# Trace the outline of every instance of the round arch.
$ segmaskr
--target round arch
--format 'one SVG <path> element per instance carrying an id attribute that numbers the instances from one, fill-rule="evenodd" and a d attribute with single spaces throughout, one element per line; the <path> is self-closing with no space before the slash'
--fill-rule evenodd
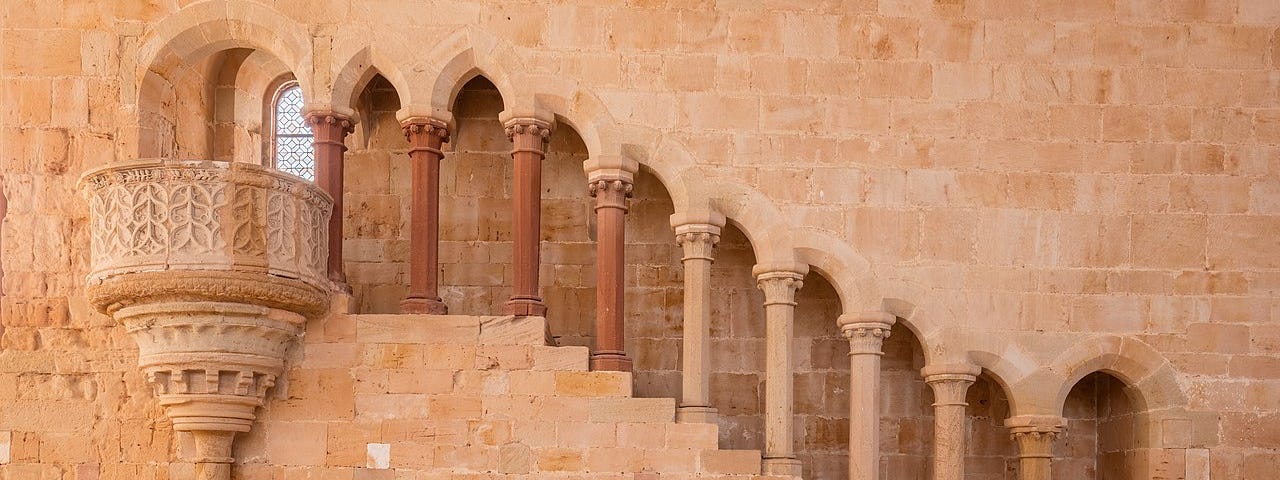
<path id="1" fill-rule="evenodd" d="M 1079 341 L 1057 356 L 1046 369 L 1057 380 L 1054 401 L 1057 414 L 1061 414 L 1062 406 L 1072 388 L 1084 377 L 1095 372 L 1106 372 L 1120 380 L 1136 394 L 1134 400 L 1139 411 L 1161 410 L 1186 407 L 1187 399 L 1173 368 L 1161 354 L 1146 344 L 1133 338 L 1111 335 L 1104 335 Z"/>

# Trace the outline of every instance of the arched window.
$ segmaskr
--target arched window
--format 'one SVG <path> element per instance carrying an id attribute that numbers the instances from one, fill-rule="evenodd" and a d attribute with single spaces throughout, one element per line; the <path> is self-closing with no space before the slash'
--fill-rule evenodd
<path id="1" fill-rule="evenodd" d="M 295 80 L 282 85 L 276 93 L 273 108 L 273 138 L 272 163 L 275 168 L 314 181 L 315 161 L 312 132 L 302 115 L 304 101 L 301 89 Z"/>

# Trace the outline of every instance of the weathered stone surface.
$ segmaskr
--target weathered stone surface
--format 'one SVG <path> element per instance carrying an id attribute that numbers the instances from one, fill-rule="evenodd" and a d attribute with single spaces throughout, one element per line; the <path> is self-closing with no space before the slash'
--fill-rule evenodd
<path id="1" fill-rule="evenodd" d="M 216 0 L 210 2 L 7 2 L 0 29 L 0 430 L 11 432 L 9 463 L 0 462 L 0 478 L 193 478 L 196 445 L 211 446 L 223 439 L 175 433 L 147 385 L 218 391 L 266 384 L 218 366 L 137 371 L 135 362 L 171 362 L 160 349 L 201 337 L 207 352 L 270 346 L 262 327 L 226 335 L 226 315 L 205 315 L 187 331 L 138 316 L 128 328 L 94 312 L 92 299 L 170 298 L 175 293 L 256 298 L 277 304 L 322 303 L 329 287 L 351 287 L 328 307 L 340 313 L 396 313 L 409 285 L 414 165 L 400 120 L 431 117 L 450 124 L 440 163 L 440 295 L 454 313 L 488 319 L 513 294 L 512 149 L 498 114 L 548 120 L 555 132 L 543 148 L 538 295 L 548 304 L 544 330 L 517 323 L 422 330 L 423 319 L 362 319 L 341 314 L 297 322 L 302 345 L 261 351 L 283 362 L 276 386 L 262 400 L 261 419 L 270 423 L 327 424 L 324 449 L 310 441 L 290 451 L 265 430 L 239 434 L 237 476 L 246 478 L 435 478 L 456 475 L 539 474 L 542 463 L 572 477 L 682 475 L 694 471 L 699 453 L 672 455 L 649 445 L 610 447 L 597 431 L 559 425 L 589 424 L 588 397 L 555 395 L 622 394 L 621 384 L 559 383 L 559 371 L 584 372 L 589 346 L 596 346 L 597 238 L 587 172 L 618 169 L 634 175 L 626 223 L 625 353 L 635 360 L 631 391 L 640 397 L 678 398 L 698 419 L 717 419 L 722 446 L 745 450 L 765 447 L 766 414 L 791 406 L 790 428 L 771 421 L 774 447 L 789 442 L 808 477 L 841 477 L 848 465 L 850 398 L 847 344 L 834 320 L 842 314 L 883 308 L 904 327 L 884 343 L 879 400 L 879 459 L 889 478 L 917 478 L 954 431 L 932 430 L 939 401 L 919 374 L 921 367 L 971 362 L 984 368 L 966 398 L 965 476 L 1004 479 L 1019 460 L 1003 420 L 1024 414 L 1065 417 L 1068 428 L 1052 446 L 1054 476 L 1259 478 L 1274 470 L 1277 454 L 1269 429 L 1277 408 L 1277 174 L 1280 156 L 1280 36 L 1275 1 L 843 1 L 836 5 L 779 2 L 606 2 L 589 5 L 433 4 L 429 16 L 400 4 Z M 298 241 L 258 248 L 253 220 L 277 216 L 280 206 L 247 194 L 211 217 L 160 190 L 136 190 L 115 204 L 110 223 L 79 199 L 75 177 L 101 166 L 149 158 L 233 160 L 239 165 L 271 163 L 272 103 L 281 81 L 296 79 L 308 110 L 355 128 L 345 139 L 345 284 L 324 285 L 310 301 L 287 285 L 315 273 L 284 260 Z M 783 346 L 750 268 L 756 264 L 807 263 L 789 330 L 795 333 Z M 145 287 L 107 293 L 86 289 L 85 278 L 120 270 L 95 258 L 102 225 L 132 234 L 113 237 L 111 251 L 164 244 L 169 253 L 137 251 L 120 257 L 141 266 Z M 671 223 L 705 222 L 722 227 L 714 258 L 686 271 Z M 207 263 L 186 250 L 203 240 L 184 219 L 223 221 L 225 248 L 239 253 Z M 788 351 L 789 401 L 776 389 L 783 381 L 764 351 Z M 391 446 L 388 470 L 366 469 L 369 444 Z M 341 154 L 338 143 L 320 144 L 325 154 Z M 957 405 L 938 418 L 953 426 Z M 267 280 L 247 284 L 227 271 Z M 270 182 L 246 190 L 277 192 Z"/>

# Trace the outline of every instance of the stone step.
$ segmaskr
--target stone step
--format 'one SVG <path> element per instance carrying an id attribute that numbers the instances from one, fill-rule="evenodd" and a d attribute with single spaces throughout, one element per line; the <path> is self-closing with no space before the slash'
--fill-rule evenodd
<path id="1" fill-rule="evenodd" d="M 636 398 L 622 397 L 620 398 L 590 398 L 587 405 L 588 421 L 595 423 L 674 423 L 675 400 L 668 398 Z"/>
<path id="2" fill-rule="evenodd" d="M 548 346 L 548 335 L 546 318 L 540 317 L 437 315 L 411 314 L 352 314 L 334 320 L 355 322 L 356 341 L 360 343 L 389 344 L 456 344 Z"/>

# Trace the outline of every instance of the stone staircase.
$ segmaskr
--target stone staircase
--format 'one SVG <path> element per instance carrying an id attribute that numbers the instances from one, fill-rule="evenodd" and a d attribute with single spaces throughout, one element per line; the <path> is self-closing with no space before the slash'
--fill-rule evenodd
<path id="1" fill-rule="evenodd" d="M 239 447 L 236 471 L 244 478 L 295 473 L 317 479 L 334 472 L 342 478 L 366 479 L 507 478 L 642 479 L 785 479 L 760 475 L 761 460 L 759 451 L 718 449 L 716 425 L 674 423 L 675 400 L 662 398 L 633 398 L 631 373 L 588 371 L 588 350 L 584 347 L 548 347 L 546 320 L 540 317 L 492 317 L 449 315 L 358 315 L 341 313 L 308 323 L 301 347 L 291 357 L 284 385 L 260 416 L 262 438 Z"/>

